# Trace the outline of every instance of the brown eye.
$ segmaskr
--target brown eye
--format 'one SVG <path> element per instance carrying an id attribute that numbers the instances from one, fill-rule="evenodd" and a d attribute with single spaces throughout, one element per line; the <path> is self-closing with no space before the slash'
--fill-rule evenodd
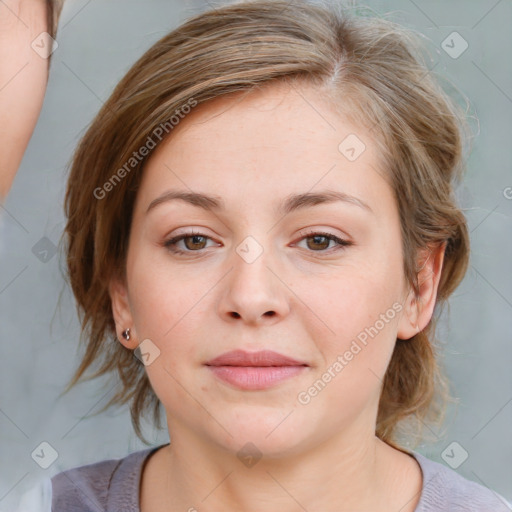
<path id="1" fill-rule="evenodd" d="M 323 235 L 315 235 L 313 236 L 307 237 L 306 240 L 310 240 L 314 241 L 310 244 L 308 242 L 308 248 L 324 250 L 328 248 L 331 241 L 332 240 Z"/>
<path id="2" fill-rule="evenodd" d="M 196 252 L 200 251 L 206 247 L 206 243 L 210 238 L 200 233 L 190 232 L 192 233 L 185 233 L 172 238 L 165 242 L 164 246 L 174 253 L 183 254 Z M 183 241 L 184 249 L 178 247 L 178 243 Z"/>
<path id="3" fill-rule="evenodd" d="M 306 244 L 308 249 L 313 252 L 328 252 L 330 242 L 335 242 L 336 246 L 330 248 L 334 251 L 341 250 L 349 246 L 353 245 L 353 243 L 342 239 L 330 233 L 316 232 L 306 234 L 301 240 L 306 240 Z"/>
<path id="4" fill-rule="evenodd" d="M 188 236 L 183 238 L 186 248 L 192 250 L 196 249 L 195 250 L 204 248 L 204 244 L 207 238 L 200 235 L 194 235 L 192 236 Z M 190 244 L 187 242 L 190 241 Z"/>

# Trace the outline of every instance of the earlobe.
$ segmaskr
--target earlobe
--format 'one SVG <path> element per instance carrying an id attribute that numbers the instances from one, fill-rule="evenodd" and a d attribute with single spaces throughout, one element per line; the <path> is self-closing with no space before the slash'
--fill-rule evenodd
<path id="1" fill-rule="evenodd" d="M 397 334 L 397 338 L 404 340 L 409 339 L 425 328 L 429 323 L 433 313 L 436 302 L 438 287 L 440 280 L 446 246 L 446 242 L 435 247 L 430 247 L 419 252 L 418 270 L 417 274 L 418 280 L 419 293 L 417 297 L 415 291 L 411 288 L 404 305 L 404 313 L 399 322 Z"/>
<path id="2" fill-rule="evenodd" d="M 136 339 L 133 319 L 129 302 L 127 289 L 125 283 L 118 277 L 114 277 L 110 280 L 109 287 L 109 294 L 111 299 L 112 311 L 116 327 L 117 337 L 122 344 L 128 348 L 134 349 L 136 346 L 135 338 Z M 126 339 L 122 334 L 128 327 L 130 331 L 129 339 Z"/>

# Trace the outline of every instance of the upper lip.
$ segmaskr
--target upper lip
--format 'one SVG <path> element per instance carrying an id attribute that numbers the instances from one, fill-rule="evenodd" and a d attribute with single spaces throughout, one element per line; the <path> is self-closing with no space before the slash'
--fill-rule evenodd
<path id="1" fill-rule="evenodd" d="M 205 363 L 206 365 L 213 366 L 298 366 L 308 366 L 307 363 L 301 362 L 276 352 L 270 350 L 266 350 L 255 352 L 249 352 L 242 350 L 234 350 L 225 353 Z"/>

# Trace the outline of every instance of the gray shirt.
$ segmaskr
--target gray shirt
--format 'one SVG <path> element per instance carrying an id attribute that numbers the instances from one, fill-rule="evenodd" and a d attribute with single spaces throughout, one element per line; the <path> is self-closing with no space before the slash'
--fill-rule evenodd
<path id="1" fill-rule="evenodd" d="M 164 445 L 133 452 L 124 458 L 106 460 L 70 469 L 57 474 L 51 478 L 51 498 L 46 498 L 51 504 L 51 512 L 140 512 L 139 499 L 140 484 L 143 466 L 150 455 Z M 512 512 L 512 506 L 499 494 L 477 483 L 463 477 L 455 471 L 416 452 L 409 452 L 419 462 L 423 475 L 423 483 L 420 500 L 414 512 Z M 22 508 L 18 512 L 25 512 L 34 509 Z M 197 510 L 202 508 L 197 504 Z"/>

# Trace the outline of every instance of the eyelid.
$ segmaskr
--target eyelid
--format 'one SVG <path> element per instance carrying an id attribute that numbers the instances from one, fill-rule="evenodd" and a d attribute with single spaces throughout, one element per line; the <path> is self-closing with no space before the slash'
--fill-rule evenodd
<path id="1" fill-rule="evenodd" d="M 331 237 L 341 239 L 348 242 L 350 238 L 347 234 L 341 232 L 341 234 L 336 234 L 330 231 L 333 228 L 304 228 L 300 230 L 300 236 L 303 237 L 315 235 L 322 235 Z"/>

